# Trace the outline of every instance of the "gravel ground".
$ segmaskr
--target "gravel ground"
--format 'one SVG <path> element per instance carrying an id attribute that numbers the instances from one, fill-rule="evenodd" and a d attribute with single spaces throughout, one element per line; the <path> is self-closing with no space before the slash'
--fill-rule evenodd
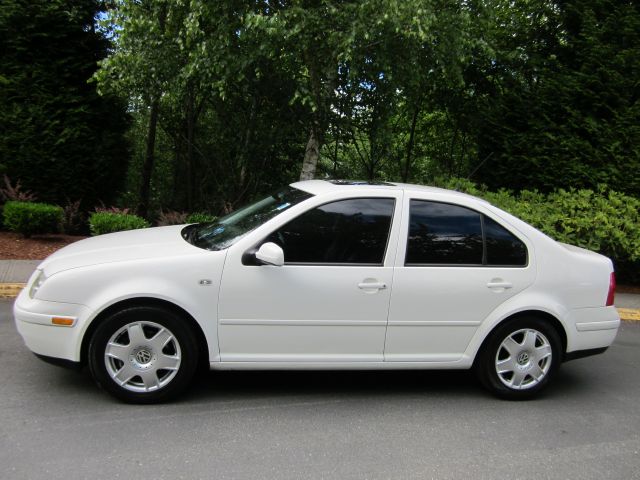
<path id="1" fill-rule="evenodd" d="M 69 244 L 87 237 L 80 236 L 58 235 L 39 235 L 26 239 L 19 234 L 8 232 L 0 232 L 0 260 L 12 260 L 16 259 L 27 260 L 36 260 L 43 259 L 50 255 L 59 249 Z"/>

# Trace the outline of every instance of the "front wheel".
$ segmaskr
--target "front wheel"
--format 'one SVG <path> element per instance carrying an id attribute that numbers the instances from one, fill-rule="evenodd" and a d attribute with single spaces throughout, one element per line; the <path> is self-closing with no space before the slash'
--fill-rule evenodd
<path id="1" fill-rule="evenodd" d="M 193 376 L 197 367 L 198 349 L 197 342 L 190 328 L 183 319 L 172 312 L 156 307 L 132 307 L 113 314 L 102 322 L 96 330 L 89 345 L 89 367 L 96 382 L 108 392 L 121 400 L 131 403 L 156 403 L 173 397 L 186 388 Z"/>
<path id="2" fill-rule="evenodd" d="M 518 318 L 501 325 L 491 334 L 479 355 L 475 367 L 480 382 L 490 391 L 500 397 L 508 399 L 524 399 L 532 397 L 545 387 L 559 366 L 562 348 L 559 336 L 555 328 L 540 318 Z"/>

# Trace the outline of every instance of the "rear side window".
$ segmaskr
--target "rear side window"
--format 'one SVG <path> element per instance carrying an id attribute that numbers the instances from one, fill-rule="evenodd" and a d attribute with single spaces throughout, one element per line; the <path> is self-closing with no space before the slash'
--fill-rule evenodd
<path id="1" fill-rule="evenodd" d="M 525 244 L 503 227 L 493 220 L 484 215 L 484 230 L 486 246 L 486 261 L 488 265 L 501 266 L 527 266 L 527 250 Z"/>
<path id="2" fill-rule="evenodd" d="M 393 198 L 360 198 L 337 201 L 325 204 L 302 214 L 270 235 L 265 241 L 278 244 L 283 249 L 286 263 L 341 264 L 355 264 L 382 265 L 388 240 L 395 203 Z"/>
<path id="3" fill-rule="evenodd" d="M 449 204 L 412 200 L 410 208 L 410 222 L 406 261 L 407 264 L 453 264 L 482 265 L 483 257 L 483 249 L 481 219 L 481 214 L 465 208 Z"/>
<path id="4" fill-rule="evenodd" d="M 525 244 L 495 221 L 476 211 L 456 205 L 428 201 L 412 200 L 410 204 L 410 218 L 405 265 L 450 265 L 522 267 L 527 265 L 527 252 Z"/>

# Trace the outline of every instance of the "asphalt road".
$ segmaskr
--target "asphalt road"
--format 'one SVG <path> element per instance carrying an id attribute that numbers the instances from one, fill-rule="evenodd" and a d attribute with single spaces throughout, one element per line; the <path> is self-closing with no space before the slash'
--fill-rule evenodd
<path id="1" fill-rule="evenodd" d="M 154 406 L 134 406 L 117 403 L 94 385 L 87 372 L 77 373 L 43 363 L 26 350 L 12 323 L 9 301 L 0 301 L 0 479 L 115 479 L 176 479 L 180 478 L 251 479 L 375 479 L 561 479 L 640 479 L 640 323 L 624 324 L 614 345 L 603 355 L 566 363 L 544 396 L 530 402 L 505 402 L 487 395 L 468 372 L 320 372 L 306 373 L 214 372 L 201 376 L 192 390 L 178 403 Z"/>

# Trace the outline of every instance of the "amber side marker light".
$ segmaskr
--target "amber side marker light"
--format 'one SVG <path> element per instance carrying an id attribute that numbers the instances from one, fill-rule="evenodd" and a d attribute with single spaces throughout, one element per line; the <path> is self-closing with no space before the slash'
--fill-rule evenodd
<path id="1" fill-rule="evenodd" d="M 62 326 L 72 326 L 74 322 L 75 321 L 71 318 L 57 317 L 52 317 L 52 324 Z"/>

